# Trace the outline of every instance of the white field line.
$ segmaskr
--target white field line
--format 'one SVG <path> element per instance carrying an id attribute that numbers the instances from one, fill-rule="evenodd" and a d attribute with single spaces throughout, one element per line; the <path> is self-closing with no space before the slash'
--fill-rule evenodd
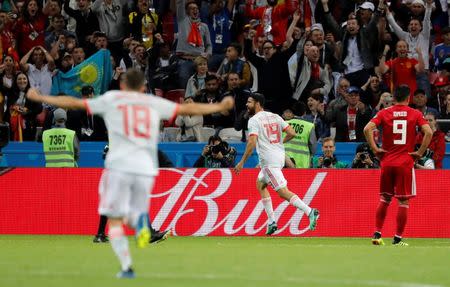
<path id="1" fill-rule="evenodd" d="M 290 283 L 299 283 L 297 284 L 313 283 L 334 286 L 369 286 L 392 287 L 446 287 L 443 285 L 409 282 L 403 282 L 383 280 L 364 280 L 342 279 L 328 279 L 292 277 L 278 278 L 257 276 L 259 277 L 251 277 L 222 274 L 207 273 L 199 274 L 188 274 L 166 273 L 152 273 L 146 272 L 144 273 L 137 273 L 137 278 L 154 279 L 172 279 L 212 280 L 237 280 L 257 282 L 272 281 Z M 22 274 L 26 273 L 33 276 L 43 276 L 60 277 L 64 276 L 77 277 L 95 277 L 91 274 L 77 271 L 63 272 L 58 272 L 47 270 L 22 271 L 19 273 Z M 115 274 L 111 273 L 111 277 Z"/>

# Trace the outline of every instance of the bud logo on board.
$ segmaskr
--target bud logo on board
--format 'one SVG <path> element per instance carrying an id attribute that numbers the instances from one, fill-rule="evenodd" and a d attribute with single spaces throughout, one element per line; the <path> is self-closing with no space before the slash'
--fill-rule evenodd
<path id="1" fill-rule="evenodd" d="M 162 200 L 161 208 L 152 217 L 155 225 L 171 229 L 175 235 L 208 235 L 212 234 L 223 235 L 254 235 L 265 231 L 267 217 L 255 186 L 256 176 L 246 177 L 246 182 L 242 182 L 239 177 L 235 177 L 234 183 L 231 169 L 164 169 L 166 183 L 161 185 L 157 184 L 151 195 L 151 205 Z M 287 228 L 290 235 L 299 235 L 308 231 L 307 222 L 302 222 L 304 213 L 291 206 L 285 201 L 277 200 L 277 196 L 274 192 L 273 199 L 275 216 L 278 220 L 279 229 L 276 233 L 283 233 Z M 328 172 L 318 172 L 309 186 L 301 189 L 306 191 L 303 199 L 308 206 L 312 202 Z M 300 224 L 306 226 L 301 229 Z"/>

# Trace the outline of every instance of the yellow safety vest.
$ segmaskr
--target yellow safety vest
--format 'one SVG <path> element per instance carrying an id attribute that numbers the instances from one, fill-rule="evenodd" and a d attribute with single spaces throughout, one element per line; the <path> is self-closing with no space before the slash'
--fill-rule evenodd
<path id="1" fill-rule="evenodd" d="M 309 140 L 311 132 L 314 131 L 314 124 L 304 120 L 298 119 L 292 119 L 287 121 L 294 130 L 296 132 L 296 136 L 288 142 L 284 143 L 286 154 L 295 161 L 295 166 L 298 168 L 309 168 L 310 166 L 311 156 L 309 148 Z"/>
<path id="2" fill-rule="evenodd" d="M 75 155 L 74 150 L 74 144 L 75 131 L 64 128 L 53 128 L 43 132 L 43 147 L 45 158 L 46 163 L 46 167 L 76 167 Z"/>

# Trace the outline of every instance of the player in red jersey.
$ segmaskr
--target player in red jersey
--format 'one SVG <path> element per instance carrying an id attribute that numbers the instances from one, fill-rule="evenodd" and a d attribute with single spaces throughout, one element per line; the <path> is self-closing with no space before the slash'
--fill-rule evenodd
<path id="1" fill-rule="evenodd" d="M 428 123 L 424 118 L 422 113 L 408 106 L 410 90 L 408 86 L 404 85 L 400 85 L 396 90 L 394 96 L 396 103 L 395 105 L 382 110 L 365 126 L 364 131 L 367 141 L 374 152 L 381 160 L 380 197 L 380 201 L 376 213 L 376 230 L 371 241 L 375 245 L 385 245 L 381 237 L 381 232 L 387 211 L 392 197 L 396 197 L 399 203 L 397 215 L 397 229 L 392 243 L 395 245 L 405 246 L 409 244 L 402 241 L 402 236 L 407 220 L 407 213 L 409 206 L 409 199 L 416 195 L 416 187 L 414 171 L 413 167 L 416 160 L 422 157 L 430 142 L 432 135 L 432 131 Z M 374 140 L 373 131 L 378 125 L 382 130 L 382 148 L 378 147 Z M 418 126 L 425 135 L 419 150 L 415 151 L 415 139 Z"/>

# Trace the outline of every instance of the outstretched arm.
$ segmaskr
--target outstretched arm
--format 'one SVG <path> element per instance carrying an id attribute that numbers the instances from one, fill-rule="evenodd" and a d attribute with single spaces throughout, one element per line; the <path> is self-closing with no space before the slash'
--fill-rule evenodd
<path id="1" fill-rule="evenodd" d="M 62 108 L 75 109 L 86 109 L 83 100 L 69 96 L 55 96 L 43 95 L 37 90 L 33 88 L 30 88 L 27 93 L 27 98 L 35 102 L 46 103 L 53 106 L 57 106 Z"/>
<path id="2" fill-rule="evenodd" d="M 210 104 L 193 103 L 185 104 L 180 105 L 177 111 L 177 115 L 202 115 L 215 113 L 220 112 L 228 111 L 234 107 L 234 100 L 231 96 L 227 96 L 220 103 Z"/>

